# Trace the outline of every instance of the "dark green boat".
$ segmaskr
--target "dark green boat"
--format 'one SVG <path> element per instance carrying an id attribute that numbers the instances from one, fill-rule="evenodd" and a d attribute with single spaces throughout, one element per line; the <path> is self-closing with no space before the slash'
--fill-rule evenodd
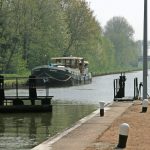
<path id="1" fill-rule="evenodd" d="M 53 63 L 52 63 L 49 65 L 44 65 L 36 67 L 33 69 L 31 75 L 36 76 L 37 82 L 37 84 L 42 85 L 47 84 L 45 85 L 52 86 L 69 86 L 82 84 L 86 84 L 91 82 L 92 78 L 91 74 L 88 70 L 88 62 L 86 61 L 81 57 L 56 57 L 51 59 Z"/>

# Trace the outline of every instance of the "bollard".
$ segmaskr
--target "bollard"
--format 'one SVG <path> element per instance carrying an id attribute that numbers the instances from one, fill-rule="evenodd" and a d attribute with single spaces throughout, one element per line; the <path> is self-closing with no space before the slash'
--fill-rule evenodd
<path id="1" fill-rule="evenodd" d="M 104 116 L 104 107 L 105 103 L 104 102 L 100 102 L 100 115 L 101 117 Z"/>
<path id="2" fill-rule="evenodd" d="M 126 147 L 127 137 L 128 139 L 129 125 L 126 123 L 124 123 L 120 125 L 119 134 L 119 142 L 117 146 L 117 148 L 125 148 Z"/>
<path id="3" fill-rule="evenodd" d="M 142 112 L 147 112 L 148 104 L 148 99 L 144 99 L 142 103 Z"/>

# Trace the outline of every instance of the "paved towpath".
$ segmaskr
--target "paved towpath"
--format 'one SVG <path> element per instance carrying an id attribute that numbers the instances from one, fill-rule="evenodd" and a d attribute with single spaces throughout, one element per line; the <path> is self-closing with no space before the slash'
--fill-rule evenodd
<path id="1" fill-rule="evenodd" d="M 77 124 L 56 137 L 52 139 L 48 139 L 48 140 L 44 142 L 32 149 L 33 150 L 83 150 L 87 147 L 91 145 L 91 143 L 93 143 L 99 135 L 100 135 L 110 127 L 113 121 L 123 114 L 127 109 L 129 107 L 132 105 L 132 102 L 115 102 L 109 106 L 105 107 L 105 110 L 104 117 L 100 117 L 99 112 L 99 110 L 98 110 L 94 112 L 93 113 L 77 122 Z"/>

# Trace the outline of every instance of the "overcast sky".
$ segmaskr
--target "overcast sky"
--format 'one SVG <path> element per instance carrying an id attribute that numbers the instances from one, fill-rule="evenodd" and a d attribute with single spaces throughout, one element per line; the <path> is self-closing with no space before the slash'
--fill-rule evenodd
<path id="1" fill-rule="evenodd" d="M 135 40 L 143 39 L 143 23 L 144 5 L 144 0 L 85 0 L 90 3 L 89 4 L 90 8 L 94 11 L 94 14 L 99 22 L 100 22 L 101 26 L 104 27 L 106 25 L 107 21 L 111 19 L 112 17 L 117 16 L 125 17 L 128 22 L 133 28 L 135 32 L 134 37 Z M 150 18 L 149 14 L 150 2 L 150 1 L 146 0 L 148 1 L 148 18 Z M 148 22 L 149 24 L 149 21 Z"/>

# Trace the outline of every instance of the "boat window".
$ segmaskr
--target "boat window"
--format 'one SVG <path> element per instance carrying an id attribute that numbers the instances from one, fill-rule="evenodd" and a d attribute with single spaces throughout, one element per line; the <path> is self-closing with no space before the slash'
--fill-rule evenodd
<path id="1" fill-rule="evenodd" d="M 60 58 L 56 59 L 53 59 L 53 60 L 56 64 L 60 66 L 64 66 L 74 68 L 79 68 L 79 63 L 82 62 L 82 59 L 78 59 L 74 58 L 76 59 L 68 58 L 64 59 L 63 57 L 62 59 Z"/>
<path id="2" fill-rule="evenodd" d="M 73 68 L 77 68 L 76 62 L 77 61 L 73 59 L 71 62 L 71 67 Z"/>
<path id="3" fill-rule="evenodd" d="M 75 59 L 69 59 L 67 60 L 66 61 L 66 66 L 73 68 L 77 68 L 77 63 Z"/>
<path id="4" fill-rule="evenodd" d="M 71 60 L 66 60 L 66 66 L 70 67 L 71 65 Z"/>
<path id="5" fill-rule="evenodd" d="M 56 58 L 56 63 L 61 63 L 61 60 L 57 59 Z"/>
<path id="6" fill-rule="evenodd" d="M 60 67 L 62 65 L 63 67 L 64 64 L 61 59 L 58 59 L 54 60 L 56 64 L 54 65 L 57 66 L 59 65 Z"/>

